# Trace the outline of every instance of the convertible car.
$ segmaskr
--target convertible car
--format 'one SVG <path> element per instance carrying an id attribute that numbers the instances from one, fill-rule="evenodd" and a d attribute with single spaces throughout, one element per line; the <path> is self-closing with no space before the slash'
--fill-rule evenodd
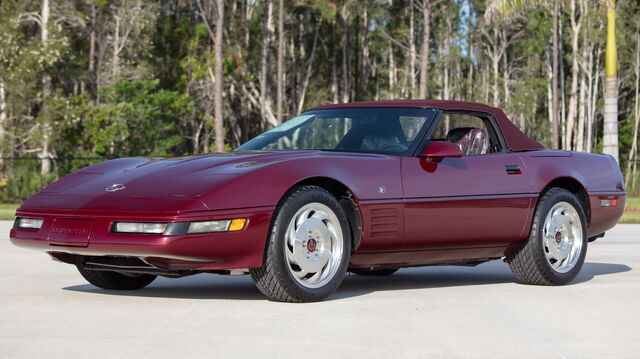
<path id="1" fill-rule="evenodd" d="M 305 302 L 323 300 L 338 288 L 347 271 L 360 275 L 390 275 L 399 268 L 430 265 L 471 265 L 504 258 L 521 284 L 562 285 L 574 279 L 584 263 L 588 244 L 616 224 L 624 209 L 626 193 L 618 165 L 612 156 L 548 150 L 515 127 L 499 109 L 475 103 L 446 101 L 408 100 L 352 103 L 316 107 L 264 133 L 231 152 L 176 158 L 121 158 L 86 167 L 51 184 L 22 204 L 9 237 L 15 245 L 44 251 L 56 260 L 75 265 L 83 277 L 95 286 L 116 291 L 144 288 L 158 276 L 178 277 L 200 273 L 250 274 L 260 291 L 272 301 Z"/>

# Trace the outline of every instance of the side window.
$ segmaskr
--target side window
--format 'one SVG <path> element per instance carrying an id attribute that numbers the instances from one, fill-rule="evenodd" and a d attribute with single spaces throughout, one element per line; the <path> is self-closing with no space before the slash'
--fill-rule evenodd
<path id="1" fill-rule="evenodd" d="M 447 141 L 457 144 L 460 148 L 464 155 L 478 155 L 499 152 L 503 152 L 503 148 L 491 121 L 487 118 L 478 116 L 458 113 L 443 113 L 429 140 L 432 141 Z"/>

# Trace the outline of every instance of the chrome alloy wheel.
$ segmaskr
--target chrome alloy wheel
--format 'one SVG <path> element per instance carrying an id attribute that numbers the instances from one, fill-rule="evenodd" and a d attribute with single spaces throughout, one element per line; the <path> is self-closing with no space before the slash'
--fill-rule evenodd
<path id="1" fill-rule="evenodd" d="M 579 214 L 573 206 L 567 202 L 562 201 L 555 204 L 548 213 L 545 220 L 543 230 L 543 247 L 547 261 L 553 270 L 559 273 L 567 273 L 574 267 L 579 260 L 583 244 L 583 230 Z"/>
<path id="2" fill-rule="evenodd" d="M 313 202 L 305 205 L 298 210 L 290 221 L 285 234 L 285 255 L 287 268 L 298 283 L 307 288 L 318 288 L 327 284 L 334 276 L 340 266 L 343 254 L 343 232 L 337 216 L 328 206 L 317 202 Z"/>

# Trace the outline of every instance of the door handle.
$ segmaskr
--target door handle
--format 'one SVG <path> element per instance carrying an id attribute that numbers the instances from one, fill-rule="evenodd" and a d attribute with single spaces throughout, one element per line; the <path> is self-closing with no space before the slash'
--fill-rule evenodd
<path id="1" fill-rule="evenodd" d="M 521 174 L 521 171 L 519 165 L 505 165 L 505 167 L 507 174 L 512 175 L 517 175 Z"/>

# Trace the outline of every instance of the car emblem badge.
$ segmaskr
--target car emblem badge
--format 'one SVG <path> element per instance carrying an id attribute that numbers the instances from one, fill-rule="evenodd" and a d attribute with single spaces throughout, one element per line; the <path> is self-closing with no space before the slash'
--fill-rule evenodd
<path id="1" fill-rule="evenodd" d="M 307 249 L 309 252 L 313 252 L 315 251 L 317 246 L 317 242 L 312 238 L 310 238 L 307 243 Z"/>
<path id="2" fill-rule="evenodd" d="M 124 184 L 114 184 L 105 188 L 105 191 L 110 192 L 114 192 L 125 189 L 126 188 Z"/>
<path id="3" fill-rule="evenodd" d="M 381 185 L 378 189 L 378 193 L 382 194 L 386 193 L 386 187 L 382 186 Z"/>
<path id="4" fill-rule="evenodd" d="M 556 232 L 555 237 L 556 244 L 557 242 L 559 245 L 562 240 L 562 233 L 560 232 Z"/>

